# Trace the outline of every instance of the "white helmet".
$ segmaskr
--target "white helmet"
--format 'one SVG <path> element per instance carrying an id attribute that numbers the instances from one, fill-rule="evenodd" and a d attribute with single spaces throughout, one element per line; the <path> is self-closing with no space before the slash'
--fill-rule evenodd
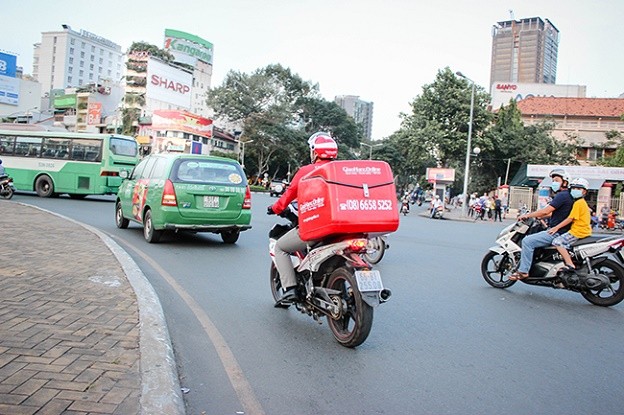
<path id="1" fill-rule="evenodd" d="M 588 190 L 589 186 L 589 181 L 583 178 L 575 178 L 577 179 L 573 179 L 570 183 L 570 188 L 582 188 L 586 190 Z"/>
<path id="2" fill-rule="evenodd" d="M 569 182 L 569 176 L 567 172 L 562 168 L 555 168 L 550 172 L 549 177 L 558 176 L 560 176 L 561 177 L 563 181 L 565 181 Z"/>

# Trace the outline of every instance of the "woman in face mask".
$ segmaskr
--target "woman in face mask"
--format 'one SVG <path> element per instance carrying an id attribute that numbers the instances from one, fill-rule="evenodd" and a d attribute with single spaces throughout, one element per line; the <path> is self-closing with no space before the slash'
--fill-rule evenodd
<path id="1" fill-rule="evenodd" d="M 571 244 L 579 239 L 591 236 L 592 232 L 591 227 L 591 212 L 584 198 L 587 193 L 589 185 L 588 181 L 583 178 L 579 178 L 570 181 L 570 194 L 574 202 L 572 209 L 568 217 L 557 225 L 547 231 L 553 235 L 558 233 L 559 229 L 571 224 L 570 230 L 554 238 L 552 244 L 562 256 L 568 272 L 573 272 L 575 268 L 571 257 L 568 251 Z"/>
<path id="2" fill-rule="evenodd" d="M 553 233 L 549 232 L 550 228 L 556 227 L 569 216 L 572 209 L 573 201 L 567 189 L 569 181 L 569 177 L 563 168 L 558 168 L 551 171 L 550 176 L 552 180 L 551 188 L 556 194 L 549 204 L 540 210 L 519 216 L 518 220 L 525 220 L 529 218 L 549 218 L 549 229 L 530 235 L 523 239 L 520 264 L 516 272 L 510 276 L 510 280 L 517 280 L 527 278 L 533 259 L 533 255 L 536 248 L 548 246 L 552 244 L 553 239 L 561 233 L 567 232 L 570 227 L 570 223 L 559 228 Z"/>

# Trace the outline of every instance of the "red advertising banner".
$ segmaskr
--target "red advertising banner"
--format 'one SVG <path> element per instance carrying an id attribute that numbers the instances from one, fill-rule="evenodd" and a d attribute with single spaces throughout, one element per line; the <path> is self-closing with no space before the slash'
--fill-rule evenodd
<path id="1" fill-rule="evenodd" d="M 100 124 L 101 120 L 102 106 L 102 104 L 98 102 L 88 103 L 88 113 L 87 124 L 90 125 L 95 125 Z"/>
<path id="2" fill-rule="evenodd" d="M 213 120 L 185 111 L 171 110 L 155 110 L 152 117 L 152 125 L 151 129 L 155 131 L 162 130 L 173 130 L 186 132 L 200 136 L 207 137 L 212 137 Z"/>

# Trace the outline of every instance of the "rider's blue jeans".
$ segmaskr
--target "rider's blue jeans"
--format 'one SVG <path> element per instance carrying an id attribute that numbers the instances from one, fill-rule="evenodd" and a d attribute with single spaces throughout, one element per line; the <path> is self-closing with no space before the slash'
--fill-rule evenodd
<path id="1" fill-rule="evenodd" d="M 519 272 L 528 273 L 532 262 L 535 249 L 542 247 L 550 246 L 554 238 L 558 234 L 552 235 L 545 230 L 525 237 L 522 241 L 522 248 L 520 262 L 518 269 Z"/>

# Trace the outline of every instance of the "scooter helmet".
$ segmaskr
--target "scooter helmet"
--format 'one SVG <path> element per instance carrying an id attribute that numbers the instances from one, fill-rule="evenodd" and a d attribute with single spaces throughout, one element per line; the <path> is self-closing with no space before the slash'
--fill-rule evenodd
<path id="1" fill-rule="evenodd" d="M 555 176 L 557 176 L 561 177 L 564 182 L 568 182 L 569 184 L 569 176 L 565 170 L 561 168 L 556 168 L 552 170 L 549 175 L 551 178 Z"/>
<path id="2" fill-rule="evenodd" d="M 570 183 L 570 188 L 582 188 L 586 190 L 588 190 L 589 186 L 589 181 L 583 178 L 575 178 L 577 179 L 573 179 Z"/>
<path id="3" fill-rule="evenodd" d="M 313 160 L 317 158 L 321 159 L 334 160 L 337 156 L 338 149 L 336 141 L 327 133 L 323 132 L 317 132 L 311 136 L 308 140 L 309 145 L 311 153 L 311 157 Z"/>

